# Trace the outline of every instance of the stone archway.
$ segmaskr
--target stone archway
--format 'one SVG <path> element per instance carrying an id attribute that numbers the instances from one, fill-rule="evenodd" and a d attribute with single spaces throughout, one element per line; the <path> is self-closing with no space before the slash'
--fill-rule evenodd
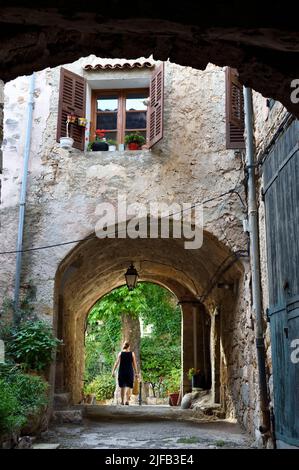
<path id="1" fill-rule="evenodd" d="M 232 0 L 224 2 L 216 0 L 210 4 L 191 2 L 187 6 L 162 4 L 157 1 L 138 3 L 130 9 L 120 0 L 113 1 L 113 17 L 110 18 L 91 1 L 87 5 L 74 1 L 70 10 L 68 1 L 48 0 L 43 8 L 28 10 L 35 2 L 26 2 L 26 7 L 20 7 L 20 2 L 10 0 L 1 3 L 0 14 L 1 41 L 0 50 L 0 78 L 7 81 L 23 74 L 29 74 L 33 71 L 74 61 L 78 58 L 92 54 L 103 57 L 117 58 L 124 57 L 129 59 L 153 54 L 156 60 L 170 60 L 175 63 L 200 69 L 204 69 L 209 62 L 222 66 L 227 65 L 238 68 L 242 82 L 267 96 L 281 101 L 291 113 L 299 116 L 298 106 L 291 101 L 291 81 L 299 76 L 298 54 L 299 46 L 296 17 L 293 13 L 293 2 L 285 2 L 282 9 L 280 2 L 269 2 L 269 7 L 263 11 L 261 2 L 253 1 L 245 12 Z"/>
<path id="2" fill-rule="evenodd" d="M 84 331 L 86 317 L 93 304 L 109 291 L 124 284 L 124 273 L 132 260 L 139 273 L 139 280 L 157 283 L 173 292 L 179 301 L 182 309 L 182 352 L 184 392 L 190 386 L 186 380 L 186 371 L 195 365 L 206 371 L 207 379 L 217 400 L 226 393 L 220 391 L 220 387 L 227 387 L 232 370 L 226 371 L 226 379 L 220 384 L 221 357 L 214 352 L 217 348 L 209 339 L 221 334 L 220 329 L 214 330 L 214 311 L 216 304 L 222 309 L 223 323 L 236 309 L 238 303 L 242 302 L 242 292 L 224 290 L 212 285 L 215 280 L 215 271 L 219 273 L 217 279 L 230 285 L 236 285 L 243 272 L 242 264 L 227 248 L 214 237 L 205 232 L 203 246 L 196 250 L 185 250 L 182 239 L 144 239 L 112 238 L 108 239 L 88 238 L 76 246 L 62 261 L 56 274 L 55 289 L 55 325 L 58 337 L 64 340 L 64 345 L 57 357 L 56 366 L 56 380 L 55 387 L 57 392 L 70 392 L 73 403 L 78 403 L 81 397 L 84 362 Z M 223 398 L 223 405 L 228 408 L 234 405 L 225 403 Z M 218 271 L 221 263 L 225 269 Z"/>

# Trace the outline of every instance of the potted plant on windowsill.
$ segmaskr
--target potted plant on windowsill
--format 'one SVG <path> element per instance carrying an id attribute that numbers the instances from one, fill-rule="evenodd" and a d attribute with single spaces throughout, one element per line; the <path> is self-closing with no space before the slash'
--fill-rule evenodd
<path id="1" fill-rule="evenodd" d="M 205 378 L 203 373 L 200 369 L 190 368 L 187 375 L 190 381 L 191 379 L 192 389 L 197 388 L 204 388 L 205 386 Z"/>
<path id="2" fill-rule="evenodd" d="M 137 132 L 133 133 L 131 133 L 125 136 L 125 143 L 129 151 L 130 150 L 139 150 L 145 143 L 145 139 L 142 135 Z"/>
<path id="3" fill-rule="evenodd" d="M 107 142 L 109 147 L 109 151 L 116 151 L 117 141 L 112 139 L 108 139 Z"/>
<path id="4" fill-rule="evenodd" d="M 108 144 L 105 137 L 105 130 L 103 130 L 97 129 L 95 132 L 95 140 L 89 143 L 88 146 L 88 150 L 97 151 L 108 151 Z"/>

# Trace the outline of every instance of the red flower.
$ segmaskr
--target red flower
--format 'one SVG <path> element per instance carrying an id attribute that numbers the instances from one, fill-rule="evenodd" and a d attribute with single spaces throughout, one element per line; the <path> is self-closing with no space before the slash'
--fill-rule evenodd
<path id="1" fill-rule="evenodd" d="M 97 129 L 95 132 L 96 136 L 100 138 L 103 138 L 105 135 L 105 130 Z"/>

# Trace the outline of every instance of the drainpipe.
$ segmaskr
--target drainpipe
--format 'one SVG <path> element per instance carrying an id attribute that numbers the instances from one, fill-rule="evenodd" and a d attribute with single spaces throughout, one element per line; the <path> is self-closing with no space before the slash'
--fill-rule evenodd
<path id="1" fill-rule="evenodd" d="M 16 269 L 15 281 L 14 300 L 14 321 L 17 322 L 18 320 L 19 298 L 21 275 L 23 240 L 24 227 L 27 181 L 30 150 L 33 112 L 34 102 L 35 73 L 32 73 L 30 80 L 30 86 L 28 103 L 27 108 L 26 130 L 25 137 L 25 144 L 23 158 L 23 173 L 22 178 L 20 199 L 19 208 L 19 219 L 17 240 Z"/>
<path id="2" fill-rule="evenodd" d="M 250 255 L 252 278 L 252 294 L 253 310 L 255 314 L 256 326 L 256 344 L 259 380 L 259 390 L 260 406 L 262 414 L 262 424 L 259 429 L 263 435 L 270 430 L 270 419 L 269 402 L 265 359 L 266 359 L 264 339 L 261 286 L 259 243 L 258 216 L 256 194 L 255 163 L 254 152 L 253 120 L 252 97 L 252 89 L 243 87 L 244 101 L 245 120 L 246 140 L 246 166 L 248 173 L 248 180 L 247 184 L 248 194 L 248 221 L 250 244 Z"/>

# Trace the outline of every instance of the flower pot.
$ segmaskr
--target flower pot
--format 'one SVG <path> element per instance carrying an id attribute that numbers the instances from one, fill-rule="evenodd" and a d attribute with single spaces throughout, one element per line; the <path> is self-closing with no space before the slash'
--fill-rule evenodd
<path id="1" fill-rule="evenodd" d="M 177 406 L 179 396 L 179 392 L 174 392 L 176 393 L 171 393 L 169 396 L 169 405 L 172 406 Z"/>
<path id="2" fill-rule="evenodd" d="M 92 150 L 95 151 L 108 151 L 109 147 L 107 143 L 108 142 L 98 141 L 99 142 L 95 141 L 92 145 Z"/>
<path id="3" fill-rule="evenodd" d="M 128 149 L 131 150 L 138 150 L 140 147 L 138 143 L 133 142 L 128 144 Z"/>
<path id="4" fill-rule="evenodd" d="M 109 145 L 109 151 L 116 151 L 116 145 Z"/>
<path id="5" fill-rule="evenodd" d="M 67 116 L 67 121 L 70 123 L 76 123 L 77 119 L 78 118 L 74 115 L 70 115 L 72 114 L 68 115 Z"/>
<path id="6" fill-rule="evenodd" d="M 205 388 L 205 378 L 204 374 L 200 372 L 201 373 L 196 374 L 192 376 L 192 388 Z"/>
<path id="7" fill-rule="evenodd" d="M 74 141 L 71 137 L 61 137 L 60 140 L 60 147 L 64 149 L 68 149 L 72 148 Z"/>
<path id="8" fill-rule="evenodd" d="M 82 127 L 86 127 L 87 123 L 87 119 L 85 118 L 78 118 L 78 125 Z"/>

